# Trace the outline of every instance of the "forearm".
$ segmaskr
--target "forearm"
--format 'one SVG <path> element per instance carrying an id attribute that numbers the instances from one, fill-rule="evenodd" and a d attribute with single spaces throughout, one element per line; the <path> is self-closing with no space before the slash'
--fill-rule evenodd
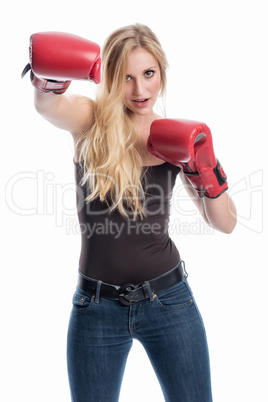
<path id="1" fill-rule="evenodd" d="M 227 234 L 232 232 L 236 225 L 237 220 L 236 217 L 236 209 L 235 205 L 233 201 L 229 196 L 227 192 L 225 192 L 217 198 L 211 199 L 206 197 L 200 198 L 197 193 L 190 184 L 182 171 L 180 176 L 186 190 L 191 199 L 194 203 L 199 211 L 205 222 L 216 230 L 218 230 Z"/>
<path id="2" fill-rule="evenodd" d="M 22 73 L 22 77 L 29 71 L 31 71 L 31 82 L 35 89 L 34 100 L 34 105 L 38 113 L 52 124 L 59 128 L 70 132 L 76 136 L 87 129 L 92 110 L 92 102 L 87 98 L 75 95 L 64 95 L 72 80 L 84 80 L 99 83 L 101 75 L 101 68 L 100 49 L 99 45 L 79 36 L 60 32 L 42 32 L 31 35 L 30 42 L 30 61 L 24 69 Z"/>
<path id="3" fill-rule="evenodd" d="M 58 107 L 64 95 L 55 95 L 55 94 L 51 92 L 47 93 L 43 93 L 36 89 L 34 89 L 34 105 L 37 112 L 44 116 L 53 114 L 53 110 L 54 112 Z"/>
<path id="4" fill-rule="evenodd" d="M 233 202 L 228 195 L 226 191 L 228 187 L 227 178 L 222 166 L 216 158 L 214 153 L 212 137 L 210 129 L 203 123 L 191 120 L 169 119 L 159 119 L 152 122 L 150 130 L 150 135 L 147 142 L 147 148 L 152 154 L 177 166 L 181 166 L 181 178 L 186 190 L 206 222 L 215 229 L 225 233 L 231 233 L 236 225 L 236 210 Z"/>
<path id="5" fill-rule="evenodd" d="M 225 192 L 218 197 L 219 198 L 212 199 L 205 197 L 200 200 L 203 204 L 203 210 L 208 224 L 216 230 L 223 232 L 228 234 L 232 232 L 236 225 L 237 221 L 236 207 L 233 201 L 229 196 L 227 192 Z"/>
<path id="6" fill-rule="evenodd" d="M 52 124 L 59 128 L 69 131 L 71 131 L 75 121 L 76 120 L 72 117 L 74 113 L 72 109 L 75 109 L 74 101 L 72 101 L 73 96 L 63 95 L 56 95 L 52 92 L 48 93 L 43 93 L 35 89 L 34 98 L 34 105 L 37 112 L 44 118 Z"/>
<path id="7" fill-rule="evenodd" d="M 92 103 L 89 99 L 82 96 L 72 94 L 56 95 L 52 93 L 42 93 L 37 90 L 35 90 L 34 104 L 37 111 L 45 119 L 55 126 L 66 131 L 68 131 L 75 135 L 83 132 L 87 129 L 89 120 L 90 122 L 92 111 Z"/>

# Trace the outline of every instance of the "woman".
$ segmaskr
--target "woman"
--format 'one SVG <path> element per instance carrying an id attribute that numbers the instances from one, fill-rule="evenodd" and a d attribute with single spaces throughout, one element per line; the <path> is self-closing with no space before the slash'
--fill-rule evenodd
<path id="1" fill-rule="evenodd" d="M 137 24 L 119 29 L 108 37 L 102 50 L 102 77 L 98 93 L 95 101 L 76 95 L 63 95 L 72 79 L 89 78 L 98 83 L 100 62 L 95 44 L 85 44 L 81 38 L 72 43 L 73 38 L 64 33 L 60 39 L 69 51 L 64 62 L 58 46 L 55 54 L 57 33 L 36 35 L 31 38 L 31 78 L 35 89 L 35 104 L 37 111 L 53 124 L 72 133 L 75 149 L 74 161 L 77 186 L 77 205 L 82 237 L 78 284 L 73 299 L 73 306 L 69 326 L 67 351 L 70 388 L 73 402 L 108 402 L 118 401 L 123 374 L 128 354 L 134 338 L 139 340 L 146 350 L 160 383 L 166 401 L 212 402 L 208 347 L 203 322 L 187 280 L 183 262 L 177 249 L 168 234 L 169 208 L 173 188 L 178 174 L 205 221 L 214 228 L 230 234 L 236 225 L 235 206 L 227 194 L 225 185 L 216 197 L 196 188 L 195 180 L 190 177 L 190 164 L 165 162 L 168 158 L 158 156 L 162 153 L 147 147 L 150 136 L 153 144 L 152 123 L 162 119 L 153 111 L 157 98 L 165 93 L 167 60 L 158 39 L 148 27 Z M 80 75 L 83 63 L 90 64 L 90 72 L 87 77 Z M 37 58 L 44 50 L 52 55 L 48 62 Z M 80 54 L 90 53 L 90 60 L 79 60 Z M 191 139 L 195 153 L 200 142 Z M 75 68 L 68 59 L 78 58 Z M 40 40 L 45 37 L 45 46 Z M 198 195 L 199 190 L 205 197 Z"/>

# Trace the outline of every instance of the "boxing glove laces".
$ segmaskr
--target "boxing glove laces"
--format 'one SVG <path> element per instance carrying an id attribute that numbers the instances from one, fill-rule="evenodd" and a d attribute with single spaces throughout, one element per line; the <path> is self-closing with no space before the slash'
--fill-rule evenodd
<path id="1" fill-rule="evenodd" d="M 211 132 L 208 126 L 203 123 L 189 120 L 169 119 L 158 119 L 152 123 L 147 143 L 147 147 L 150 153 L 174 165 L 181 167 L 188 180 L 196 191 L 200 197 L 217 198 L 228 188 L 227 178 L 221 165 L 215 156 L 214 152 Z"/>
<path id="2" fill-rule="evenodd" d="M 65 92 L 73 79 L 78 80 L 88 80 L 99 84 L 101 77 L 101 69 L 100 48 L 97 44 L 79 36 L 67 33 L 59 32 L 43 32 L 30 35 L 29 56 L 30 61 L 23 70 L 22 77 L 31 69 L 31 82 L 40 92 L 53 92 L 56 94 L 61 94 Z"/>

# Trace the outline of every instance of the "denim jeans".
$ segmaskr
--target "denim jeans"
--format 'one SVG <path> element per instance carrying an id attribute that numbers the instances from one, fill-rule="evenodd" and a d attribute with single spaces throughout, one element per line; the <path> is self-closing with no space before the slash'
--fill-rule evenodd
<path id="1" fill-rule="evenodd" d="M 73 298 L 73 307 L 70 318 L 67 343 L 67 359 L 69 380 L 72 402 L 118 402 L 125 366 L 134 338 L 141 342 L 147 353 L 158 379 L 166 402 L 212 402 L 209 356 L 204 324 L 186 277 L 182 281 L 168 289 L 160 291 L 155 295 L 151 294 L 151 300 L 147 299 L 130 306 L 124 306 L 119 301 L 95 297 L 77 288 Z M 137 400 L 142 401 L 139 395 Z"/>

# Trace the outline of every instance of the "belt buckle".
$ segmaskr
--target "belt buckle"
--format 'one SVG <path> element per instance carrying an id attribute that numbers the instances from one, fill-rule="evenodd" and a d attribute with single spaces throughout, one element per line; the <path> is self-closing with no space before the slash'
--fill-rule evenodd
<path id="1" fill-rule="evenodd" d="M 137 303 L 140 300 L 127 300 L 126 297 L 127 296 L 125 292 L 131 290 L 135 291 L 138 288 L 140 288 L 140 285 L 135 284 L 131 283 L 128 283 L 121 286 L 118 291 L 118 298 L 121 303 L 126 306 L 131 306 Z"/>

